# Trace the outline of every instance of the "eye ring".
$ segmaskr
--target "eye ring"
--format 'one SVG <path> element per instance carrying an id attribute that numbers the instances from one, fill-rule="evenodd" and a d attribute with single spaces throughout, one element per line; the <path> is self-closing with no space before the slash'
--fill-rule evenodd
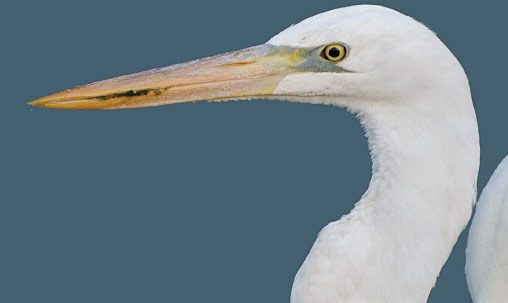
<path id="1" fill-rule="evenodd" d="M 335 62 L 339 62 L 343 60 L 346 56 L 347 55 L 347 51 L 346 47 L 340 44 L 330 44 L 323 49 L 320 55 L 323 58 L 329 61 Z"/>

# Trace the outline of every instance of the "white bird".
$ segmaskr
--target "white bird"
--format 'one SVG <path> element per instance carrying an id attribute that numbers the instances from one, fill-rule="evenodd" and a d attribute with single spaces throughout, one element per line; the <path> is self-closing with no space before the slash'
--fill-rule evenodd
<path id="1" fill-rule="evenodd" d="M 350 213 L 323 228 L 294 280 L 291 296 L 291 303 L 384 302 L 425 302 L 443 265 L 470 217 L 476 198 L 476 184 L 480 153 L 477 123 L 467 78 L 459 62 L 434 33 L 422 24 L 394 10 L 378 6 L 360 5 L 333 10 L 311 17 L 281 32 L 263 45 L 186 63 L 111 79 L 49 95 L 31 102 L 33 106 L 73 109 L 107 109 L 152 106 L 202 100 L 216 101 L 265 98 L 341 106 L 356 114 L 365 129 L 373 164 L 373 172 L 369 187 Z"/>
<path id="2" fill-rule="evenodd" d="M 501 303 L 508 301 L 508 155 L 498 167 L 484 189 L 478 203 L 473 221 L 470 229 L 466 254 L 466 272 L 469 289 L 474 302 Z"/>

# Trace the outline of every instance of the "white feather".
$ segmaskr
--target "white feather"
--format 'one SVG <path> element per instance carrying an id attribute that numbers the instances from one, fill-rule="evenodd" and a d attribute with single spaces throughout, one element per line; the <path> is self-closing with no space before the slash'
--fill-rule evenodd
<path id="1" fill-rule="evenodd" d="M 295 278 L 291 296 L 291 303 L 386 302 L 425 302 L 443 265 L 470 217 L 476 194 L 476 182 L 479 164 L 479 141 L 476 119 L 467 78 L 459 62 L 440 40 L 425 26 L 409 17 L 387 8 L 377 6 L 361 5 L 334 10 L 317 15 L 287 29 L 270 40 L 267 44 L 312 47 L 340 42 L 349 47 L 348 57 L 338 65 L 351 73 L 320 73 L 291 75 L 282 80 L 274 92 L 282 98 L 295 101 L 331 104 L 345 107 L 357 114 L 366 131 L 373 161 L 373 175 L 367 191 L 349 214 L 327 225 L 321 232 Z"/>
<path id="2" fill-rule="evenodd" d="M 508 155 L 498 167 L 490 179 L 483 191 L 476 208 L 476 212 L 470 229 L 466 254 L 466 271 L 468 284 L 474 303 L 499 303 L 508 302 Z"/>

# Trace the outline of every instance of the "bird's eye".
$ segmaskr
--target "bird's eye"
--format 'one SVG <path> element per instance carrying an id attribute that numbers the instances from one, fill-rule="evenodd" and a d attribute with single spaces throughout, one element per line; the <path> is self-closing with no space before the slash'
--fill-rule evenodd
<path id="1" fill-rule="evenodd" d="M 326 46 L 322 51 L 320 55 L 323 58 L 330 61 L 334 62 L 338 62 L 342 60 L 346 57 L 346 47 L 340 44 L 333 44 Z"/>

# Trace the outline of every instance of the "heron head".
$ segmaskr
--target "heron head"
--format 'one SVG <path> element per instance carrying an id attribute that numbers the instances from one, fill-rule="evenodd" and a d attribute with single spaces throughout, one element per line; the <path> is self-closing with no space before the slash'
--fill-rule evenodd
<path id="1" fill-rule="evenodd" d="M 393 10 L 377 6 L 363 5 L 338 9 L 316 15 L 288 28 L 269 40 L 266 44 L 190 62 L 119 77 L 69 89 L 32 101 L 31 105 L 49 108 L 74 109 L 110 109 L 153 106 L 203 100 L 216 101 L 265 98 L 340 105 L 357 108 L 370 101 L 389 100 L 412 93 L 421 93 L 445 71 L 450 60 L 441 60 L 445 57 L 453 56 L 434 34 L 423 25 L 408 17 Z"/>

